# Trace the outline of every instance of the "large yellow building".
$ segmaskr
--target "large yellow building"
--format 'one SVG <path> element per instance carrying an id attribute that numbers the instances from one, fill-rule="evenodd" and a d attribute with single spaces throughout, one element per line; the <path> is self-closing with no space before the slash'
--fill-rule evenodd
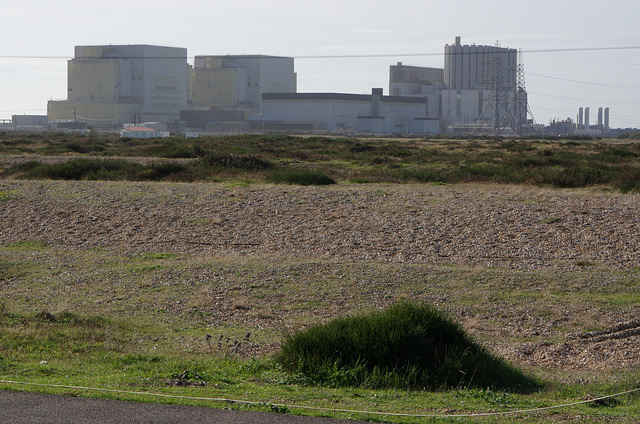
<path id="1" fill-rule="evenodd" d="M 286 93 L 295 93 L 297 89 L 296 75 L 294 71 L 294 59 L 290 57 L 284 57 L 260 55 L 225 55 L 223 56 L 196 56 L 190 78 L 189 106 L 194 107 L 212 107 L 233 106 L 250 110 L 259 113 L 262 103 L 262 94 L 275 92 Z"/>
<path id="2" fill-rule="evenodd" d="M 240 81 L 246 80 L 246 70 L 233 68 L 210 67 L 191 69 L 191 80 L 189 93 L 190 97 L 189 105 L 195 107 L 203 107 L 233 105 L 238 105 L 246 100 L 246 92 L 245 87 L 240 84 Z"/>
<path id="3" fill-rule="evenodd" d="M 124 123 L 151 121 L 173 123 L 179 119 L 180 111 L 186 108 L 187 98 L 187 51 L 183 48 L 141 45 L 110 46 L 76 46 L 74 58 L 68 62 L 68 90 L 67 101 L 49 101 L 48 106 L 49 121 L 73 121 L 84 122 L 92 126 L 110 126 L 117 127 Z"/>

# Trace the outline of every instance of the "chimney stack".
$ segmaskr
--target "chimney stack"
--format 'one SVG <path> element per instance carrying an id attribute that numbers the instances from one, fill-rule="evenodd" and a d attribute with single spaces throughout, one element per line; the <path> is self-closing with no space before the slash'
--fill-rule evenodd
<path id="1" fill-rule="evenodd" d="M 589 130 L 590 128 L 590 108 L 588 107 L 587 106 L 584 110 L 585 115 L 584 122 L 585 130 Z"/>

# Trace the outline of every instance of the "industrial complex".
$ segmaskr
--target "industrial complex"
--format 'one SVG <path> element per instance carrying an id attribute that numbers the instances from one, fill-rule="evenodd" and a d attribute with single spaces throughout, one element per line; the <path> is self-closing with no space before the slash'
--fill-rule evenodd
<path id="1" fill-rule="evenodd" d="M 553 123 L 550 130 L 535 124 L 528 107 L 522 56 L 518 50 L 499 46 L 465 45 L 457 36 L 452 44 L 444 46 L 444 68 L 433 68 L 404 65 L 400 62 L 390 66 L 387 96 L 382 88 L 372 88 L 371 94 L 323 93 L 298 93 L 294 58 L 262 55 L 217 55 L 195 56 L 193 65 L 187 62 L 187 49 L 147 45 L 76 46 L 73 58 L 68 61 L 68 94 L 65 100 L 48 101 L 47 116 L 15 116 L 9 126 L 16 129 L 47 126 L 73 131 L 92 129 L 126 133 L 130 136 L 144 136 L 176 133 L 304 132 L 309 133 L 426 135 L 441 134 L 484 135 L 519 135 L 540 134 L 544 131 L 599 136 L 609 132 L 609 108 L 598 108 L 597 125 L 590 125 L 589 108 L 580 108 L 576 119 Z"/>

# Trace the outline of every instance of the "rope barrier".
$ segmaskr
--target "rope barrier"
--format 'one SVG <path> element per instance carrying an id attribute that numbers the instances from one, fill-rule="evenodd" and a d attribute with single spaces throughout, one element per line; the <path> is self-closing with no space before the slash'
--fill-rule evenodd
<path id="1" fill-rule="evenodd" d="M 197 397 L 148 392 L 142 392 L 112 389 L 88 387 L 13 381 L 7 380 L 0 380 L 0 383 L 8 384 L 27 385 L 43 387 L 107 392 L 123 394 L 159 397 L 188 400 L 194 400 L 229 403 L 258 406 L 268 405 L 279 408 L 285 408 L 344 413 L 418 418 L 465 418 L 498 416 L 524 414 L 585 404 L 604 400 L 640 391 L 640 388 L 625 391 L 610 395 L 558 405 L 543 407 L 510 411 L 464 414 L 432 414 L 428 415 L 420 414 L 397 413 L 385 412 L 327 408 L 301 405 L 273 404 L 266 402 L 260 402 L 223 398 Z"/>

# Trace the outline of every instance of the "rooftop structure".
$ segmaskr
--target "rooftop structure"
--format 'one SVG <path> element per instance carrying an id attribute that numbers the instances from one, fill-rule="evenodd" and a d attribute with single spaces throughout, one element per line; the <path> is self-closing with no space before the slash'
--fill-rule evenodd
<path id="1" fill-rule="evenodd" d="M 515 89 L 518 60 L 518 53 L 516 49 L 505 48 L 497 46 L 469 45 L 461 45 L 461 37 L 456 37 L 454 45 L 445 45 L 444 82 L 449 89 L 460 90 L 488 89 L 498 76 L 501 80 L 502 85 Z"/>

